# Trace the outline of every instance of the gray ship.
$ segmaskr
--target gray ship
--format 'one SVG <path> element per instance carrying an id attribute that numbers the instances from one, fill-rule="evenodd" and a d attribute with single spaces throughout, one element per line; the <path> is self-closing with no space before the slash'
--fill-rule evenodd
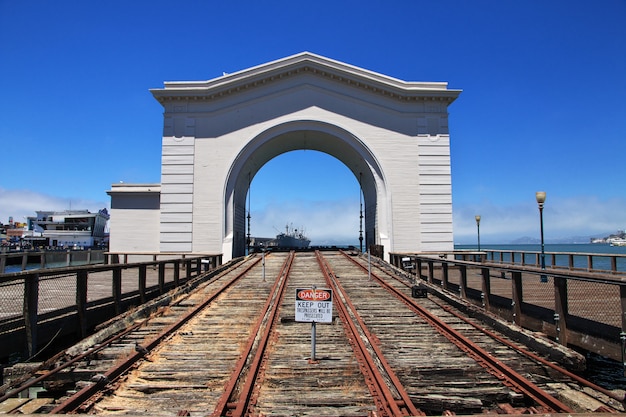
<path id="1" fill-rule="evenodd" d="M 310 241 L 304 234 L 302 231 L 298 231 L 298 229 L 292 229 L 287 225 L 284 232 L 278 234 L 275 239 L 272 239 L 267 242 L 267 247 L 294 248 L 305 248 L 309 247 Z"/>

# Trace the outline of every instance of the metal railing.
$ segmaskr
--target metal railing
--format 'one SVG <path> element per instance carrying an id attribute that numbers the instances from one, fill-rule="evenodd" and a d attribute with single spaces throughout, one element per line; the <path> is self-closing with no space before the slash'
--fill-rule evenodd
<path id="1" fill-rule="evenodd" d="M 593 268 L 565 267 L 554 262 L 548 263 L 546 269 L 525 262 L 509 263 L 504 260 L 490 261 L 484 252 L 458 252 L 447 254 L 391 254 L 391 261 L 393 265 L 413 274 L 415 278 L 438 286 L 442 289 L 524 328 L 543 333 L 559 343 L 577 347 L 620 361 L 625 360 L 626 338 L 626 273 L 615 270 L 600 272 Z M 593 254 L 593 258 L 603 255 Z"/>
<path id="2" fill-rule="evenodd" d="M 601 272 L 626 273 L 626 254 L 622 253 L 618 254 L 594 253 L 582 252 L 573 253 L 567 252 L 544 252 L 547 267 L 558 268 L 563 268 L 571 270 L 582 270 L 590 272 Z M 479 252 L 473 251 L 460 251 L 454 253 L 455 259 L 472 260 L 480 260 L 509 264 L 513 264 L 535 266 L 540 267 L 541 252 L 535 251 L 492 249 L 487 249 Z"/>
<path id="3" fill-rule="evenodd" d="M 80 250 L 74 250 L 64 249 L 62 250 L 39 250 L 35 251 L 3 252 L 0 253 L 0 274 L 11 272 L 23 271 L 29 269 L 43 269 L 57 267 L 65 267 L 83 265 L 105 263 L 105 251 L 96 249 Z M 15 271 L 8 271 L 11 267 Z"/>
<path id="4" fill-rule="evenodd" d="M 172 258 L 146 262 L 118 263 L 47 269 L 39 269 L 0 275 L 0 359 L 15 355 L 23 359 L 33 357 L 46 345 L 65 338 L 77 340 L 86 337 L 94 327 L 131 308 L 142 304 L 186 283 L 193 278 L 221 266 L 222 254 Z"/>

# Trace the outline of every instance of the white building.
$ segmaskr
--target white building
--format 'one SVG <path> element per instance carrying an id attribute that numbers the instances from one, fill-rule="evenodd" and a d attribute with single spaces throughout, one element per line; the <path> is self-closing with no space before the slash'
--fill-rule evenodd
<path id="1" fill-rule="evenodd" d="M 164 88 L 151 90 L 164 109 L 161 184 L 114 184 L 108 192 L 111 197 L 111 252 L 149 251 L 185 253 L 222 253 L 225 261 L 245 253 L 246 243 L 245 200 L 250 182 L 267 161 L 285 152 L 304 149 L 321 151 L 335 157 L 347 166 L 361 183 L 365 210 L 365 246 L 378 245 L 387 253 L 453 250 L 450 150 L 447 109 L 461 91 L 448 89 L 446 82 L 407 82 L 306 52 L 207 81 L 166 82 Z"/>
<path id="2" fill-rule="evenodd" d="M 37 216 L 27 217 L 27 230 L 23 236 L 28 240 L 44 240 L 46 246 L 54 246 L 70 248 L 79 247 L 84 248 L 99 247 L 105 245 L 106 235 L 106 228 L 109 217 L 109 213 L 105 208 L 96 213 L 91 213 L 87 210 L 47 211 L 36 211 Z"/>

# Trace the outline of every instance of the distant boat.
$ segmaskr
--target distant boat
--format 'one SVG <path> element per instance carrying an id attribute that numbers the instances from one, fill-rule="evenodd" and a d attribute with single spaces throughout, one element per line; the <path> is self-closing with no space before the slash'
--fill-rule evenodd
<path id="1" fill-rule="evenodd" d="M 267 247 L 294 248 L 305 248 L 309 247 L 310 241 L 304 234 L 302 231 L 298 231 L 298 229 L 293 229 L 286 225 L 285 232 L 279 233 L 274 240 L 273 238 L 267 242 Z"/>

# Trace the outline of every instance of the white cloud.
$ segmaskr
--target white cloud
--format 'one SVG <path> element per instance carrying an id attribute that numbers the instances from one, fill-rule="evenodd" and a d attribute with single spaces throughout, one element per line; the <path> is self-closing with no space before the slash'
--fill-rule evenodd
<path id="1" fill-rule="evenodd" d="M 86 209 L 92 212 L 96 212 L 101 209 L 110 207 L 110 202 L 102 201 L 98 201 L 76 198 L 66 198 L 44 194 L 30 190 L 7 189 L 0 186 L 0 222 L 4 223 L 8 223 L 9 217 L 13 217 L 13 221 L 20 222 L 24 221 L 26 216 L 34 216 L 36 211 L 43 210 L 81 210 Z"/>
<path id="2" fill-rule="evenodd" d="M 358 244 L 359 228 L 359 202 L 352 199 L 311 202 L 294 200 L 272 203 L 258 210 L 253 209 L 251 221 L 252 236 L 271 237 L 284 230 L 286 224 L 298 229 L 303 229 L 314 245 L 335 245 Z M 546 240 L 577 236 L 602 236 L 620 229 L 626 229 L 626 198 L 616 198 L 602 200 L 596 197 L 579 196 L 567 198 L 552 198 L 547 201 L 544 212 L 544 233 Z M 509 205 L 496 205 L 490 202 L 476 205 L 453 205 L 454 243 L 474 244 L 477 239 L 477 230 L 474 215 L 481 214 L 480 230 L 482 243 L 507 243 L 515 239 L 527 236 L 539 239 L 539 215 L 536 203 L 532 201 L 523 204 Z M 10 216 L 16 221 L 23 221 L 26 216 L 34 216 L 37 210 L 89 209 L 92 213 L 109 206 L 111 202 L 53 196 L 29 190 L 16 190 L 0 187 L 0 222 L 7 223 Z"/>

